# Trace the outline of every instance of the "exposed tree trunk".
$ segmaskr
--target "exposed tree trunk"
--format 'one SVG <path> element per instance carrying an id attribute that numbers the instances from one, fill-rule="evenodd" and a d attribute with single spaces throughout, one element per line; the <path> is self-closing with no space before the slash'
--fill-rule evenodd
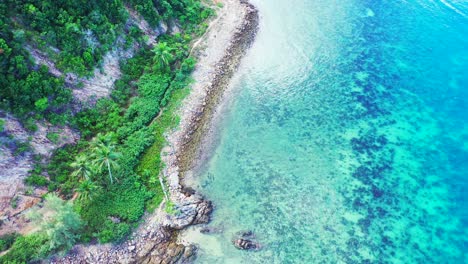
<path id="1" fill-rule="evenodd" d="M 164 195 L 167 203 L 169 200 L 168 196 L 163 180 L 161 176 L 161 174 L 159 175 L 159 179 Z"/>
<path id="2" fill-rule="evenodd" d="M 71 201 L 75 201 L 80 195 L 80 193 L 78 192 L 74 192 L 73 197 L 72 195 Z"/>
<path id="3" fill-rule="evenodd" d="M 113 184 L 113 179 L 111 171 L 110 164 L 108 160 L 106 160 L 107 168 L 108 166 L 108 171 L 110 176 L 111 184 Z"/>

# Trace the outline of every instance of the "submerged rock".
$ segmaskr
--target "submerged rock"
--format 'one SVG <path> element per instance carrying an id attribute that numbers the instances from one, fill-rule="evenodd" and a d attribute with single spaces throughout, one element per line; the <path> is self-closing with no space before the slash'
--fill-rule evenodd
<path id="1" fill-rule="evenodd" d="M 205 234 L 216 234 L 221 233 L 223 232 L 223 228 L 221 227 L 212 227 L 206 226 L 200 229 L 200 233 Z"/>
<path id="2" fill-rule="evenodd" d="M 239 237 L 246 238 L 253 238 L 251 239 L 255 238 L 255 236 L 253 232 L 254 231 L 247 230 L 243 230 L 238 232 L 235 234 Z"/>
<path id="3" fill-rule="evenodd" d="M 249 230 L 247 231 L 240 231 L 236 233 L 237 238 L 233 239 L 233 245 L 237 248 L 243 250 L 258 250 L 262 247 L 261 246 L 256 240 L 255 242 L 255 236 L 253 232 Z"/>
<path id="4" fill-rule="evenodd" d="M 247 239 L 240 238 L 233 241 L 234 246 L 239 249 L 244 250 L 258 250 L 261 248 L 260 244 L 254 241 Z"/>

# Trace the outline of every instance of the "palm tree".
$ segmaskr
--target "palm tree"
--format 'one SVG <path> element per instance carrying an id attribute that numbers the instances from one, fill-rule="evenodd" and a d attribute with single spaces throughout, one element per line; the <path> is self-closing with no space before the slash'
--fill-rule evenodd
<path id="1" fill-rule="evenodd" d="M 159 176 L 159 182 L 161 187 L 166 201 L 169 201 L 169 198 L 167 190 L 162 177 L 162 173 L 160 173 Z M 153 184 L 156 182 L 155 178 L 151 177 L 151 171 L 147 169 L 146 168 L 143 172 L 143 176 L 150 179 L 149 181 L 152 185 Z"/>
<path id="2" fill-rule="evenodd" d="M 93 160 L 93 164 L 101 171 L 105 168 L 107 169 L 111 183 L 113 183 L 114 178 L 112 174 L 112 169 L 118 169 L 119 167 L 117 160 L 121 158 L 121 153 L 115 151 L 115 145 L 112 141 L 112 135 L 108 134 L 104 136 L 98 135 L 93 142 L 93 151 L 92 155 Z"/>
<path id="3" fill-rule="evenodd" d="M 157 44 L 153 51 L 154 54 L 153 61 L 161 67 L 159 68 L 163 68 L 169 65 L 173 57 L 172 50 L 165 42 L 163 42 Z"/>
<path id="4" fill-rule="evenodd" d="M 74 163 L 73 161 L 70 165 L 74 170 L 72 173 L 72 177 L 77 177 L 82 180 L 84 179 L 88 180 L 92 173 L 92 170 L 91 165 L 87 157 L 83 154 L 76 156 Z"/>
<path id="5" fill-rule="evenodd" d="M 91 144 L 92 148 L 95 148 L 102 144 L 105 145 L 110 145 L 114 143 L 114 133 L 111 132 L 103 135 L 102 133 L 98 133 L 95 138 L 91 141 Z"/>
<path id="6" fill-rule="evenodd" d="M 90 180 L 85 180 L 81 182 L 77 189 L 77 191 L 79 194 L 79 199 L 82 200 L 91 200 L 96 193 L 101 187 L 97 185 L 93 182 Z"/>

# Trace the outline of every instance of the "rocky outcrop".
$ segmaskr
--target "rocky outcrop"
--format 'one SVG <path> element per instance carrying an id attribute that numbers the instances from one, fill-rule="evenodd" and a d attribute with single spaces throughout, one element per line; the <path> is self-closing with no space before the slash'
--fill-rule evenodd
<path id="1" fill-rule="evenodd" d="M 155 214 L 149 214 L 144 217 L 144 222 L 134 233 L 132 237 L 125 242 L 118 245 L 93 245 L 87 246 L 79 245 L 74 247 L 66 257 L 60 258 L 58 257 L 52 258 L 51 263 L 156 263 L 191 263 L 195 257 L 196 249 L 194 246 L 187 246 L 177 243 L 177 236 L 176 231 L 193 224 L 206 223 L 212 210 L 211 203 L 205 201 L 199 196 L 194 195 L 189 197 L 185 203 L 175 207 L 176 214 L 167 214 L 164 210 L 163 204 Z"/>
<path id="2" fill-rule="evenodd" d="M 37 66 L 42 65 L 46 66 L 51 74 L 56 77 L 63 77 L 65 81 L 66 86 L 72 89 L 72 93 L 74 97 L 74 110 L 79 111 L 83 106 L 94 105 L 97 99 L 109 96 L 114 86 L 114 82 L 120 78 L 121 74 L 120 65 L 120 60 L 131 58 L 135 52 L 140 46 L 136 44 L 128 49 L 124 48 L 125 38 L 123 35 L 118 37 L 113 49 L 105 54 L 101 65 L 94 70 L 92 77 L 80 77 L 71 72 L 64 72 L 57 68 L 55 62 L 44 52 L 36 48 L 29 45 L 26 48 L 34 59 Z M 146 44 L 150 46 L 154 45 L 158 36 L 168 31 L 168 26 L 162 21 L 157 27 L 153 28 L 137 12 L 129 7 L 126 8 L 130 16 L 126 24 L 127 29 L 132 25 L 136 25 L 143 33 L 147 38 Z M 170 30 L 177 31 L 177 25 L 172 22 Z M 48 48 L 54 53 L 58 53 L 61 51 L 52 47 Z M 88 39 L 93 39 L 91 31 L 89 31 Z"/>
<path id="3" fill-rule="evenodd" d="M 175 230 L 179 230 L 184 228 L 190 225 L 201 224 L 209 222 L 209 216 L 212 211 L 212 207 L 211 202 L 203 200 L 202 197 L 198 196 L 194 197 L 192 196 L 182 203 L 176 206 L 176 214 L 172 215 L 166 215 L 165 219 L 161 223 Z"/>
<path id="4" fill-rule="evenodd" d="M 102 65 L 99 69 L 95 69 L 93 76 L 90 78 L 79 78 L 76 76 L 67 76 L 66 81 L 74 87 L 72 91 L 77 104 L 77 109 L 81 109 L 81 106 L 89 104 L 94 105 L 97 99 L 109 96 L 114 86 L 114 82 L 121 77 L 120 60 L 131 58 L 140 47 L 137 43 L 132 47 L 128 49 L 124 49 L 124 37 L 120 36 L 115 44 L 115 48 L 104 55 Z M 136 11 L 127 6 L 126 8 L 130 16 L 126 24 L 127 28 L 131 25 L 136 25 L 143 33 L 147 38 L 146 45 L 153 46 L 157 43 L 157 37 L 167 32 L 168 27 L 163 21 L 156 27 L 151 27 L 147 21 Z M 76 87 L 78 83 L 82 83 L 84 85 L 80 88 Z"/>
<path id="5" fill-rule="evenodd" d="M 32 153 L 47 157 L 50 157 L 54 150 L 68 144 L 76 143 L 79 138 L 79 133 L 67 126 L 55 126 L 47 122 L 36 122 L 37 128 L 34 132 L 26 130 L 23 126 L 20 121 L 11 115 L 5 114 L 3 118 L 5 121 L 3 134 L 7 137 L 9 137 L 18 142 L 29 142 Z M 53 141 L 47 137 L 52 133 L 57 134 L 56 141 Z"/>
<path id="6" fill-rule="evenodd" d="M 150 26 L 148 22 L 137 12 L 129 6 L 125 6 L 130 16 L 129 22 L 132 24 L 136 25 L 147 37 L 146 45 L 153 46 L 157 42 L 156 40 L 159 35 L 164 34 L 168 30 L 168 26 L 163 22 L 160 23 L 159 26 L 154 28 Z"/>
<path id="7" fill-rule="evenodd" d="M 76 246 L 66 257 L 60 258 L 52 258 L 49 263 L 140 263 L 189 263 L 192 261 L 196 251 L 194 247 L 186 247 L 177 243 L 174 238 L 174 232 L 169 228 L 163 227 L 159 225 L 147 225 L 144 232 L 128 241 L 117 246 L 104 245 L 86 246 Z"/>
<path id="8" fill-rule="evenodd" d="M 48 55 L 41 51 L 28 45 L 25 47 L 26 49 L 34 59 L 36 64 L 37 64 L 37 68 L 39 68 L 38 66 L 42 65 L 46 66 L 49 70 L 49 73 L 56 77 L 62 77 L 63 75 L 62 71 L 59 70 L 56 66 L 54 62 L 50 59 Z"/>
<path id="9" fill-rule="evenodd" d="M 76 84 L 80 82 L 84 85 L 80 88 L 73 88 L 72 93 L 77 102 L 75 103 L 85 103 L 93 105 L 97 99 L 109 96 L 114 86 L 114 82 L 120 78 L 121 74 L 119 60 L 129 58 L 133 55 L 133 51 L 128 51 L 118 48 L 108 53 L 103 57 L 102 69 L 95 69 L 92 78 L 78 78 L 74 76 L 75 80 L 72 82 Z"/>
<path id="10" fill-rule="evenodd" d="M 4 129 L 0 134 L 0 219 L 3 223 L 0 234 L 11 232 L 24 232 L 23 230 L 26 226 L 26 222 L 20 215 L 22 212 L 41 200 L 37 198 L 45 191 L 39 188 L 28 190 L 29 195 L 25 195 L 27 189 L 23 182 L 33 168 L 35 163 L 34 156 L 40 157 L 41 162 L 47 162 L 54 150 L 68 144 L 72 144 L 78 141 L 79 137 L 77 132 L 66 126 L 60 127 L 54 126 L 46 122 L 41 122 L 37 123 L 37 130 L 33 132 L 26 130 L 18 120 L 12 116 L 0 111 L 0 116 L 5 122 Z M 29 147 L 20 153 L 18 147 L 22 144 Z M 56 136 L 53 142 L 48 138 L 52 132 Z"/>

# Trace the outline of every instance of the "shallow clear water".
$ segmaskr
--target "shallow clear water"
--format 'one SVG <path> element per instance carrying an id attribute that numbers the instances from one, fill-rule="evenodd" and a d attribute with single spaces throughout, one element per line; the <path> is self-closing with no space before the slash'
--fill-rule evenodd
<path id="1" fill-rule="evenodd" d="M 358 1 L 292 0 L 251 0 L 260 10 L 261 20 L 259 34 L 235 79 L 233 91 L 235 99 L 227 108 L 222 121 L 215 127 L 219 132 L 219 143 L 196 179 L 194 186 L 216 206 L 210 226 L 223 231 L 215 234 L 201 234 L 197 228 L 187 231 L 184 237 L 200 246 L 198 263 L 421 263 L 468 263 L 468 2 L 454 0 Z M 241 230 L 253 230 L 263 247 L 259 252 L 238 251 L 231 243 L 234 234 Z"/>

